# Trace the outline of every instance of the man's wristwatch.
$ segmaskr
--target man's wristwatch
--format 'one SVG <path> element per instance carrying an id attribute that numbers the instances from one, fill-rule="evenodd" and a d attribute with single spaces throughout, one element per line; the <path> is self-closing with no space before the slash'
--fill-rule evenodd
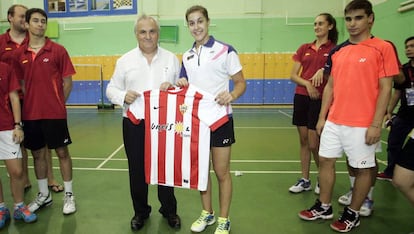
<path id="1" fill-rule="evenodd" d="M 16 126 L 23 127 L 23 123 L 21 122 L 15 122 L 14 125 Z"/>

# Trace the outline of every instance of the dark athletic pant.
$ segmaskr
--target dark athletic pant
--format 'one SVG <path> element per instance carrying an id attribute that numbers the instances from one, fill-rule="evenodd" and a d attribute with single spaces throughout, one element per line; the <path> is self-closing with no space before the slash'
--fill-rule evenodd
<path id="1" fill-rule="evenodd" d="M 145 181 L 144 151 L 145 137 L 144 119 L 138 125 L 134 125 L 128 118 L 123 118 L 123 136 L 124 146 L 128 161 L 130 185 L 130 192 L 133 204 L 135 215 L 146 217 L 151 213 L 151 207 L 148 203 L 148 185 Z M 176 214 L 177 204 L 174 194 L 174 187 L 158 186 L 158 198 L 161 204 L 159 212 L 165 216 Z"/>

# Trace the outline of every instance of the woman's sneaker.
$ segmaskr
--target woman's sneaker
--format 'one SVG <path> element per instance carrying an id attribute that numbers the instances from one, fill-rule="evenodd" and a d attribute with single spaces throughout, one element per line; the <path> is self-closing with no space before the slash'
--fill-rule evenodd
<path id="1" fill-rule="evenodd" d="M 191 227 L 191 231 L 196 232 L 200 232 L 204 231 L 206 227 L 215 223 L 215 219 L 214 212 L 212 214 L 207 211 L 203 210 L 201 213 L 200 217 L 193 223 Z"/>
<path id="2" fill-rule="evenodd" d="M 10 219 L 10 213 L 7 207 L 3 207 L 1 208 L 0 209 L 0 229 L 2 229 Z"/>
<path id="3" fill-rule="evenodd" d="M 345 207 L 342 215 L 339 219 L 330 225 L 333 230 L 340 232 L 347 232 L 351 231 L 352 228 L 357 227 L 358 227 L 360 223 L 359 219 L 359 215 L 355 212 L 351 210 L 347 207 Z"/>
<path id="4" fill-rule="evenodd" d="M 230 230 L 230 222 L 229 218 L 218 217 L 218 225 L 216 229 L 214 234 L 229 234 Z"/>
<path id="5" fill-rule="evenodd" d="M 293 193 L 299 193 L 303 191 L 308 191 L 312 189 L 311 185 L 311 181 L 309 180 L 306 181 L 304 178 L 302 178 L 298 180 L 297 183 L 289 188 L 289 191 Z"/>
<path id="6" fill-rule="evenodd" d="M 14 212 L 14 219 L 17 220 L 21 220 L 25 222 L 26 223 L 31 223 L 36 221 L 37 219 L 37 215 L 29 211 L 28 207 L 24 205 L 22 205 L 16 208 Z"/>

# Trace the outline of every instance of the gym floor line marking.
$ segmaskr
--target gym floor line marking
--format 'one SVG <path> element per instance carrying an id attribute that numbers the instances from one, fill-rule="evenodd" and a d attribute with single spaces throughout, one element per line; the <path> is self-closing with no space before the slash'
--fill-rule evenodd
<path id="1" fill-rule="evenodd" d="M 300 163 L 300 160 L 269 160 L 263 159 L 265 160 L 247 160 L 249 159 L 244 160 L 234 159 L 236 160 L 231 160 L 231 163 Z M 72 160 L 76 160 L 95 161 L 100 161 L 104 160 L 103 164 L 109 161 L 127 161 L 127 158 L 106 158 L 108 159 L 100 158 L 88 158 L 76 157 L 72 157 Z M 381 160 L 377 158 L 378 162 L 384 165 L 387 165 L 387 161 Z M 338 160 L 337 163 L 344 163 L 347 161 L 343 160 Z M 55 169 L 59 169 L 59 167 L 54 167 Z M 54 158 L 54 160 L 59 160 L 55 158 Z M 0 167 L 4 167 L 5 166 L 0 166 Z M 102 167 L 101 165 L 100 168 Z"/>
<path id="2" fill-rule="evenodd" d="M 259 160 L 253 160 L 245 159 L 247 160 L 241 159 L 234 159 L 236 160 L 231 160 L 232 163 L 300 163 L 300 160 L 265 160 L 267 159 Z M 105 159 L 103 158 L 88 158 L 76 157 L 72 157 L 72 160 L 78 160 L 101 161 Z M 108 160 L 105 161 L 127 161 L 127 158 L 112 158 Z M 336 162 L 340 163 L 344 163 L 347 161 L 343 160 L 339 160 Z M 59 160 L 55 158 L 54 158 L 54 160 Z"/>
<path id="3" fill-rule="evenodd" d="M 239 171 L 245 174 L 300 174 L 303 172 L 299 171 L 247 171 L 241 170 Z M 337 174 L 348 174 L 348 171 L 336 171 Z M 319 172 L 315 171 L 310 171 L 311 174 L 316 174 Z M 231 171 L 231 173 L 235 172 L 236 171 Z"/>
<path id="4" fill-rule="evenodd" d="M 292 115 L 289 114 L 284 111 L 278 110 L 278 112 L 290 118 L 292 118 Z"/>
<path id="5" fill-rule="evenodd" d="M 101 158 L 93 157 L 95 158 L 77 157 L 72 157 L 72 160 L 76 160 L 95 161 L 100 161 L 105 160 L 96 168 L 100 168 L 109 161 L 127 161 L 127 158 L 113 158 L 114 155 L 122 149 L 123 145 L 121 145 L 118 149 L 113 152 L 109 157 L 105 158 Z M 261 160 L 250 160 L 248 159 L 244 160 L 234 159 L 236 160 L 231 160 L 231 163 L 300 163 L 300 160 L 265 160 L 267 159 Z M 386 166 L 388 162 L 377 158 L 378 163 L 379 163 Z M 343 160 L 338 160 L 337 163 L 344 163 L 347 161 Z M 380 141 L 384 144 L 388 144 L 386 142 L 382 141 Z M 54 169 L 59 169 L 59 167 L 54 167 Z M 53 158 L 53 160 L 58 160 L 57 158 Z"/>
<path id="6" fill-rule="evenodd" d="M 303 172 L 299 171 L 273 171 L 265 170 L 261 171 L 257 170 L 232 170 L 229 172 L 234 173 L 237 171 L 241 172 L 245 174 L 300 174 Z M 127 172 L 128 170 L 127 168 L 121 169 L 123 168 L 85 168 L 73 167 L 73 170 L 86 171 L 113 171 L 118 172 L 116 171 L 123 172 Z M 348 174 L 348 171 L 336 171 L 337 174 Z M 315 171 L 310 171 L 311 174 L 316 174 L 319 172 Z M 210 169 L 210 173 L 214 173 L 214 171 Z M 53 169 L 60 169 L 57 167 Z M 32 168 L 34 167 L 30 167 L 28 168 Z"/>
<path id="7" fill-rule="evenodd" d="M 100 164 L 97 168 L 98 169 L 99 169 L 110 160 L 124 147 L 124 144 L 121 144 L 115 151 Z"/>

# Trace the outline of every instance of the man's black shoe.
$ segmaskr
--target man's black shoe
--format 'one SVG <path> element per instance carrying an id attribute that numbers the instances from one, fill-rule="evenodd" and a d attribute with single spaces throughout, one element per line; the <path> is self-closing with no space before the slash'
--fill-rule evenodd
<path id="1" fill-rule="evenodd" d="M 141 229 L 144 225 L 144 220 L 148 218 L 148 216 L 142 217 L 144 216 L 136 215 L 138 216 L 134 216 L 131 220 L 131 229 L 136 231 Z"/>
<path id="2" fill-rule="evenodd" d="M 169 217 L 164 217 L 167 218 L 169 226 L 172 228 L 176 229 L 180 229 L 181 225 L 181 220 L 179 216 L 175 214 L 171 215 L 167 216 Z"/>

